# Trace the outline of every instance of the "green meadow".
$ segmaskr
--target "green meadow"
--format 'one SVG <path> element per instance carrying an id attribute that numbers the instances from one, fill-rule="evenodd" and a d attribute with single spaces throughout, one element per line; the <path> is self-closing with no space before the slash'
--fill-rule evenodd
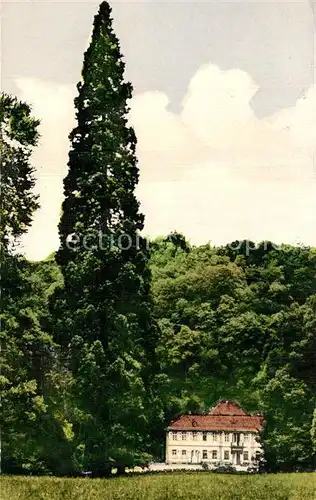
<path id="1" fill-rule="evenodd" d="M 144 475 L 106 479 L 80 479 L 36 477 L 2 476 L 1 481 L 1 500 L 7 500 L 192 500 L 196 499 L 213 500 L 316 500 L 316 473 L 300 474 L 238 475 L 186 473 Z"/>

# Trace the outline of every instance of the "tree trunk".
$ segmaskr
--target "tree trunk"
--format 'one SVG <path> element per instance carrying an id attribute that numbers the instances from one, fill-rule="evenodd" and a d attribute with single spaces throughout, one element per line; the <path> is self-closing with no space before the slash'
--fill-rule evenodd
<path id="1" fill-rule="evenodd" d="M 125 467 L 124 465 L 118 465 L 117 468 L 117 475 L 121 475 L 119 476 L 126 474 Z"/>

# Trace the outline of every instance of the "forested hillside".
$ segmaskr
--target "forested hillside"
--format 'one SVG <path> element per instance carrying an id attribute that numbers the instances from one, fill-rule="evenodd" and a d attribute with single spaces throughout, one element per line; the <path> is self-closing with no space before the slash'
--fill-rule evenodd
<path id="1" fill-rule="evenodd" d="M 231 244 L 225 247 L 190 246 L 182 235 L 174 234 L 166 238 L 160 238 L 151 242 L 151 259 L 153 312 L 159 326 L 159 339 L 157 350 L 159 365 L 155 379 L 156 398 L 160 401 L 161 414 L 152 416 L 152 440 L 148 448 L 159 461 L 164 459 L 164 429 L 170 419 L 182 412 L 204 410 L 220 398 L 237 399 L 248 411 L 264 411 L 267 422 L 263 435 L 268 469 L 276 470 L 307 469 L 313 467 L 316 447 L 314 413 L 316 406 L 316 249 L 295 247 L 284 245 L 278 248 L 264 242 L 246 255 L 246 242 L 242 245 Z M 80 467 L 80 452 L 84 443 L 77 441 L 74 431 L 79 417 L 77 404 L 69 390 L 69 385 L 78 383 L 63 364 L 63 351 L 54 346 L 54 364 L 45 367 L 46 354 L 39 359 L 33 355 L 31 372 L 26 376 L 23 365 L 16 369 L 16 377 L 25 377 L 25 383 L 30 385 L 34 379 L 40 389 L 42 407 L 37 410 L 28 421 L 18 422 L 20 412 L 25 413 L 25 407 L 5 408 L 6 413 L 11 409 L 8 432 L 12 440 L 10 449 L 32 466 L 48 467 L 54 472 L 63 473 L 63 469 Z M 37 342 L 51 343 L 46 332 L 52 319 L 48 309 L 48 298 L 62 281 L 57 264 L 51 259 L 41 263 L 24 263 L 25 287 L 21 298 L 13 305 L 14 323 L 24 324 L 23 339 L 32 335 L 36 324 Z M 57 456 L 54 460 L 47 450 L 53 450 Z M 38 461 L 38 453 L 43 453 L 42 462 Z M 64 461 L 62 469 L 59 460 L 62 456 Z"/>
<path id="2" fill-rule="evenodd" d="M 159 357 L 163 374 L 162 395 L 165 403 L 167 420 L 179 412 L 206 408 L 220 397 L 239 400 L 248 410 L 264 412 L 267 420 L 264 438 L 269 468 L 287 468 L 311 465 L 313 461 L 311 431 L 316 389 L 316 249 L 274 245 L 266 242 L 256 247 L 248 242 L 235 242 L 225 247 L 215 248 L 210 246 L 190 247 L 182 235 L 174 235 L 154 242 L 151 262 L 154 311 L 160 327 Z"/>

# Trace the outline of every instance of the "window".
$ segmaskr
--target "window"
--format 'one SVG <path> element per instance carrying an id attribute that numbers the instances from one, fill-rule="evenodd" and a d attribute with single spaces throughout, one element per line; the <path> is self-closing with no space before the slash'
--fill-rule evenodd
<path id="1" fill-rule="evenodd" d="M 217 459 L 217 450 L 213 450 L 212 453 L 212 459 Z"/>
<path id="2" fill-rule="evenodd" d="M 224 452 L 224 460 L 229 460 L 229 452 L 230 451 L 226 450 Z"/>
<path id="3" fill-rule="evenodd" d="M 212 435 L 213 441 L 217 441 L 217 433 L 213 432 Z"/>
<path id="4" fill-rule="evenodd" d="M 193 440 L 197 440 L 198 435 L 196 431 L 193 431 L 192 435 L 193 433 Z"/>
<path id="5" fill-rule="evenodd" d="M 233 435 L 233 443 L 236 443 L 237 441 L 237 435 L 235 432 Z"/>
<path id="6" fill-rule="evenodd" d="M 173 432 L 172 434 L 172 438 L 173 440 L 177 440 L 177 432 Z"/>
<path id="7" fill-rule="evenodd" d="M 208 454 L 207 450 L 203 450 L 202 457 L 203 459 L 207 459 L 208 458 Z"/>
<path id="8" fill-rule="evenodd" d="M 176 456 L 177 455 L 177 451 L 178 450 L 174 449 L 172 451 L 172 456 Z"/>
<path id="9" fill-rule="evenodd" d="M 203 432 L 203 441 L 207 441 L 207 432 Z"/>
<path id="10" fill-rule="evenodd" d="M 186 440 L 187 438 L 187 433 L 186 432 L 182 432 L 182 440 Z"/>
<path id="11" fill-rule="evenodd" d="M 245 451 L 243 455 L 244 460 L 246 460 L 246 462 L 249 458 L 249 456 L 248 451 Z"/>
<path id="12" fill-rule="evenodd" d="M 229 433 L 225 433 L 225 442 L 229 442 Z"/>
<path id="13" fill-rule="evenodd" d="M 182 450 L 182 456 L 186 456 L 186 450 Z"/>
<path id="14" fill-rule="evenodd" d="M 248 441 L 249 436 L 246 432 L 246 434 L 244 434 L 244 440 L 245 442 Z"/>

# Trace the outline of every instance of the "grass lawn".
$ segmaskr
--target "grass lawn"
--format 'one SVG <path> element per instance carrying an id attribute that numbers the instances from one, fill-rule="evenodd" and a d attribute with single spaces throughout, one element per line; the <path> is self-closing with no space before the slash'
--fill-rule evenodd
<path id="1" fill-rule="evenodd" d="M 316 500 L 316 473 L 304 474 L 288 474 L 244 476 L 206 473 L 174 473 L 172 474 L 142 475 L 130 477 L 107 479 L 75 479 L 32 477 L 2 476 L 0 484 L 1 500 L 161 500 L 254 500 Z"/>

